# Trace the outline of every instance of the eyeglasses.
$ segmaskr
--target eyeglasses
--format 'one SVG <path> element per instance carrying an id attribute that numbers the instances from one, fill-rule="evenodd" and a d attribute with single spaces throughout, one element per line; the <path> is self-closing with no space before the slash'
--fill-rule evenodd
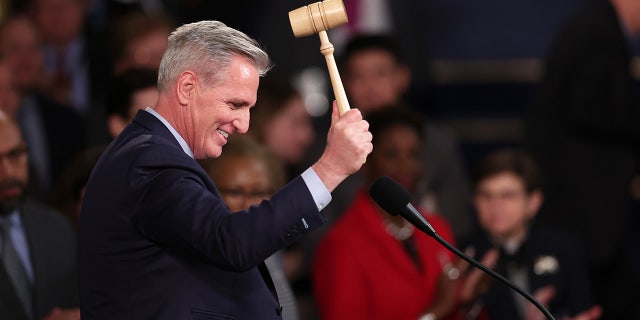
<path id="1" fill-rule="evenodd" d="M 24 159 L 24 157 L 27 153 L 27 147 L 24 145 L 20 145 L 4 153 L 0 153 L 0 163 L 2 163 L 5 159 L 9 161 L 9 163 L 15 164 L 20 162 L 20 161 Z"/>

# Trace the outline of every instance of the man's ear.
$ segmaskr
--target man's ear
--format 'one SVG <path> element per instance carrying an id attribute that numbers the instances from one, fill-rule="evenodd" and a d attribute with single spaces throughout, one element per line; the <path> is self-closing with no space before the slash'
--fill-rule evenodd
<path id="1" fill-rule="evenodd" d="M 176 95 L 179 102 L 182 106 L 188 105 L 191 100 L 192 100 L 195 93 L 197 81 L 197 75 L 190 71 L 183 71 L 179 76 L 177 82 L 176 91 Z"/>
<path id="2" fill-rule="evenodd" d="M 542 204 L 544 196 L 543 195 L 541 191 L 542 190 L 534 190 L 528 194 L 528 202 L 527 207 L 529 218 L 532 218 L 536 216 Z"/>

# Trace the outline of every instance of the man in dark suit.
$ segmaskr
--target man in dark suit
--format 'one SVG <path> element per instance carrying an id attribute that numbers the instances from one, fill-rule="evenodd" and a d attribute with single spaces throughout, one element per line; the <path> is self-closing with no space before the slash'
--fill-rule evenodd
<path id="1" fill-rule="evenodd" d="M 640 80 L 632 74 L 632 56 L 640 56 L 640 49 L 632 43 L 640 43 L 640 2 L 633 0 L 592 0 L 566 23 L 555 39 L 547 56 L 545 74 L 527 120 L 527 145 L 540 165 L 544 176 L 546 198 L 538 218 L 540 224 L 559 226 L 575 233 L 586 245 L 591 278 L 596 301 L 603 306 L 603 319 L 623 319 L 640 318 L 637 307 L 639 300 L 636 290 L 640 284 L 637 273 L 632 272 L 628 258 L 625 254 L 628 229 L 632 214 L 632 198 L 630 192 L 630 182 L 637 170 L 640 141 Z"/>
<path id="2" fill-rule="evenodd" d="M 267 54 L 248 36 L 217 21 L 202 21 L 181 26 L 172 33 L 159 70 L 159 98 L 155 106 L 138 112 L 132 123 L 112 142 L 96 165 L 86 189 L 80 221 L 78 250 L 80 301 L 83 319 L 280 319 L 281 309 L 263 260 L 327 221 L 321 211 L 331 199 L 330 192 L 349 175 L 358 170 L 372 149 L 370 132 L 359 111 L 350 110 L 339 117 L 336 105 L 325 151 L 318 161 L 275 194 L 270 200 L 235 214 L 231 213 L 213 182 L 195 159 L 220 156 L 223 146 L 234 133 L 245 133 L 248 129 L 250 108 L 255 104 L 259 78 L 271 67 Z"/>
<path id="3" fill-rule="evenodd" d="M 16 124 L 4 113 L 0 112 L 0 257 L 0 319 L 43 319 L 79 319 L 80 314 L 77 305 L 77 295 L 74 233 L 69 222 L 60 214 L 38 202 L 26 198 L 26 191 L 29 173 L 27 147 Z"/>

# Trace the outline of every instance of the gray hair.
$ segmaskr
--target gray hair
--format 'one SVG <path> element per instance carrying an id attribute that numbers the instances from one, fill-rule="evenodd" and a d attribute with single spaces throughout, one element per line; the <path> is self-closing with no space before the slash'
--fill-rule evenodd
<path id="1" fill-rule="evenodd" d="M 161 61 L 158 74 L 158 86 L 160 91 L 166 89 L 172 81 L 176 80 L 180 73 L 186 70 L 191 70 L 203 77 L 207 85 L 214 85 L 224 80 L 224 72 L 228 67 L 233 56 L 237 54 L 245 57 L 257 67 L 260 76 L 264 76 L 272 66 L 268 55 L 260 46 L 258 42 L 240 31 L 229 27 L 218 21 L 200 21 L 180 26 L 169 35 L 168 42 L 168 47 Z"/>

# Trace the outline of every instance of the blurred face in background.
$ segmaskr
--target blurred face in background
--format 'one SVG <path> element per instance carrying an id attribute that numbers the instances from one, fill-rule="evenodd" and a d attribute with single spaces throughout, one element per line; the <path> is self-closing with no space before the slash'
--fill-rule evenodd
<path id="1" fill-rule="evenodd" d="M 34 25 L 25 15 L 8 20 L 0 32 L 0 53 L 3 57 L 11 71 L 13 81 L 18 89 L 22 92 L 38 87 L 39 82 L 42 81 L 43 64 L 43 60 L 38 32 Z"/>
<path id="2" fill-rule="evenodd" d="M 525 237 L 529 221 L 535 216 L 542 200 L 542 196 L 539 191 L 527 192 L 524 181 L 514 173 L 506 172 L 486 177 L 477 184 L 474 196 L 474 204 L 477 212 L 479 223 L 490 235 L 495 240 L 502 242 L 512 239 L 519 239 Z"/>
<path id="3" fill-rule="evenodd" d="M 27 187 L 28 177 L 28 159 L 26 146 L 21 136 L 19 129 L 14 123 L 10 121 L 4 113 L 0 113 L 0 214 L 10 214 L 19 204 L 23 198 Z"/>
<path id="4" fill-rule="evenodd" d="M 379 132 L 374 144 L 374 148 L 364 167 L 370 180 L 373 181 L 380 176 L 386 175 L 398 182 L 410 192 L 415 192 L 417 184 L 423 173 L 423 157 L 420 137 L 414 129 L 404 125 L 398 124 L 389 127 L 384 130 Z"/>
<path id="5" fill-rule="evenodd" d="M 153 86 L 136 91 L 132 94 L 131 101 L 128 108 L 127 118 L 123 118 L 120 114 L 113 114 L 108 117 L 107 122 L 107 126 L 112 139 L 119 135 L 135 116 L 138 110 L 148 107 L 152 107 L 155 105 L 159 95 L 157 87 Z"/>
<path id="6" fill-rule="evenodd" d="M 348 60 L 345 65 L 344 80 L 344 85 L 350 101 L 351 105 L 358 108 L 365 113 L 374 110 L 393 104 L 397 104 L 401 100 L 402 96 L 408 88 L 410 77 L 408 68 L 398 63 L 390 53 L 375 48 L 354 53 Z"/>
<path id="7" fill-rule="evenodd" d="M 229 206 L 230 210 L 234 212 L 246 209 L 253 205 L 259 204 L 263 200 L 268 199 L 275 190 L 273 190 L 268 167 L 264 162 L 257 158 L 237 156 L 232 156 L 219 159 L 216 165 L 217 169 L 213 168 L 214 172 L 209 172 L 221 193 L 224 202 Z"/>
<path id="8" fill-rule="evenodd" d="M 48 44 L 54 46 L 64 46 L 70 43 L 76 37 L 81 34 L 84 22 L 85 14 L 85 3 L 80 0 L 35 0 L 33 4 L 33 16 L 44 41 Z"/>
<path id="9" fill-rule="evenodd" d="M 133 119 L 138 110 L 148 107 L 152 107 L 156 104 L 158 97 L 158 90 L 156 86 L 150 87 L 137 91 L 133 94 L 131 103 L 129 107 L 129 113 L 128 111 L 129 118 L 126 120 L 129 122 Z"/>
<path id="10" fill-rule="evenodd" d="M 168 46 L 168 37 L 171 31 L 168 29 L 158 29 L 150 32 L 136 39 L 131 40 L 127 47 L 123 57 L 115 63 L 114 69 L 114 74 L 121 74 L 132 68 L 147 68 L 157 70 L 159 67 L 163 56 Z"/>
<path id="11" fill-rule="evenodd" d="M 282 160 L 287 163 L 292 164 L 299 163 L 303 159 L 306 152 L 315 138 L 310 116 L 306 110 L 303 99 L 297 95 L 287 101 L 286 106 L 271 118 L 262 133 L 264 141 L 269 147 Z"/>

